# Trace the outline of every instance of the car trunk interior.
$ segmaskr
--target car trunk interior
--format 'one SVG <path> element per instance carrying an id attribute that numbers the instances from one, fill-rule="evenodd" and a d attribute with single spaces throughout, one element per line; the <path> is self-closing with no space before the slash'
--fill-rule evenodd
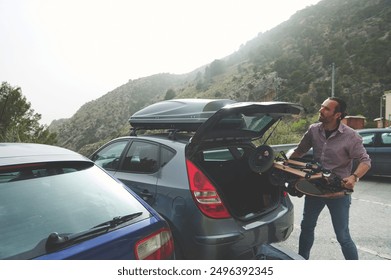
<path id="1" fill-rule="evenodd" d="M 270 183 L 268 173 L 259 174 L 252 171 L 249 166 L 247 156 L 243 155 L 238 158 L 222 156 L 222 154 L 198 161 L 198 164 L 215 185 L 218 190 L 220 195 L 232 214 L 241 219 L 249 219 L 269 211 L 277 206 L 278 204 L 281 191 L 278 187 L 274 186 Z"/>

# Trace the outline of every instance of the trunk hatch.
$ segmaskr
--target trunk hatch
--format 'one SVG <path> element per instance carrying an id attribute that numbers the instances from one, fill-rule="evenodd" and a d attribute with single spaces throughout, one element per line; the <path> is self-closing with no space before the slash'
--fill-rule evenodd
<path id="1" fill-rule="evenodd" d="M 204 173 L 213 183 L 226 206 L 232 215 L 241 220 L 249 220 L 258 216 L 269 212 L 277 207 L 280 203 L 281 189 L 271 184 L 269 178 L 268 172 L 261 174 L 253 172 L 250 168 L 248 162 L 248 157 L 255 148 L 251 144 L 245 145 L 233 146 L 209 148 L 204 150 L 199 150 L 196 156 L 191 159 Z"/>

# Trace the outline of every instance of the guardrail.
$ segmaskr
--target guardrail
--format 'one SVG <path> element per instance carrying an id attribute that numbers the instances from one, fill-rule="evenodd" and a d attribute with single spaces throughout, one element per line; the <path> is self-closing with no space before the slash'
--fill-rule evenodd
<path id="1" fill-rule="evenodd" d="M 292 144 L 282 144 L 274 145 L 270 145 L 274 151 L 280 152 L 283 151 L 285 152 L 291 149 L 296 147 L 298 144 L 299 143 L 296 143 Z"/>

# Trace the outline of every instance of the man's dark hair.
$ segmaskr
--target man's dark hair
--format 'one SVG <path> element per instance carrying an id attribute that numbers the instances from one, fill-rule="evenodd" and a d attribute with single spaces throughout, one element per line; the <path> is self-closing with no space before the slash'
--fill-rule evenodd
<path id="1" fill-rule="evenodd" d="M 347 106 L 346 102 L 342 99 L 338 97 L 330 97 L 329 99 L 337 102 L 338 105 L 336 106 L 334 114 L 340 112 L 341 114 L 340 120 L 342 120 L 347 114 L 346 112 Z"/>

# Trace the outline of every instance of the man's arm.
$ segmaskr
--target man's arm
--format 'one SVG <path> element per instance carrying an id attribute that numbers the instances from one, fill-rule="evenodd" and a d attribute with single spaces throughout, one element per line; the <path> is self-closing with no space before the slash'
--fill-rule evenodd
<path id="1" fill-rule="evenodd" d="M 359 178 L 361 178 L 367 173 L 370 168 L 371 167 L 367 164 L 363 162 L 361 162 L 357 167 L 355 171 L 352 173 L 354 174 Z"/>
<path id="2" fill-rule="evenodd" d="M 312 138 L 310 130 L 311 130 L 311 126 L 304 134 L 298 145 L 294 150 L 293 152 L 289 157 L 290 159 L 299 158 L 303 157 L 306 153 L 312 146 L 312 142 L 311 140 Z"/>
<path id="3" fill-rule="evenodd" d="M 357 181 L 357 179 L 359 179 L 363 177 L 368 171 L 370 168 L 370 167 L 367 163 L 363 162 L 360 162 L 355 171 L 348 177 L 343 179 L 344 182 L 347 188 L 349 188 L 353 189 L 355 184 Z"/>
<path id="4" fill-rule="evenodd" d="M 360 162 L 359 163 L 357 167 L 351 175 L 346 178 L 343 179 L 347 187 L 353 189 L 356 182 L 361 178 L 367 173 L 371 166 L 371 160 L 364 146 L 363 145 L 361 135 L 360 137 L 358 133 L 356 133 L 356 138 L 355 144 L 350 145 L 351 155 L 351 157 L 356 159 Z M 355 136 L 351 139 L 354 140 Z"/>
<path id="5" fill-rule="evenodd" d="M 292 159 L 296 158 L 300 158 L 304 155 L 303 154 L 296 151 L 294 151 L 290 156 L 289 158 Z"/>

